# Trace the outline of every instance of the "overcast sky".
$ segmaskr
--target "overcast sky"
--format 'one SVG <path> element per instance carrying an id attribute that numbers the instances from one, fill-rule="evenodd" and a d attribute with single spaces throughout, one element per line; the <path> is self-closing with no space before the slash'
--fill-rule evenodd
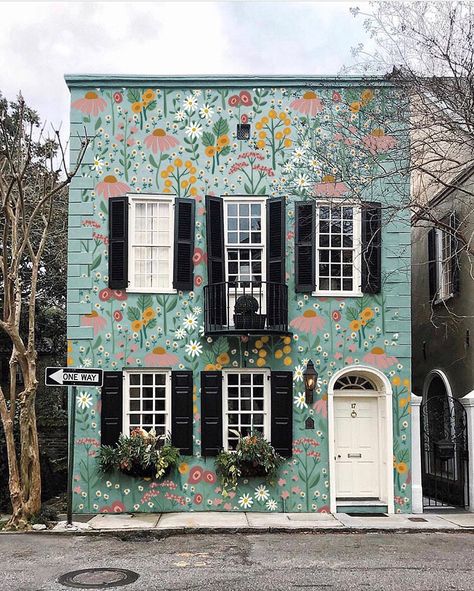
<path id="1" fill-rule="evenodd" d="M 69 93 L 64 81 L 65 73 L 140 74 L 337 74 L 341 66 L 350 63 L 350 48 L 365 39 L 361 18 L 354 18 L 349 11 L 350 6 L 364 6 L 364 2 L 175 2 L 146 3 L 86 2 L 23 2 L 1 3 L 0 51 L 0 91 L 9 98 L 14 98 L 20 88 L 30 106 L 38 110 L 43 118 L 57 125 L 62 121 L 63 133 L 69 124 Z"/>

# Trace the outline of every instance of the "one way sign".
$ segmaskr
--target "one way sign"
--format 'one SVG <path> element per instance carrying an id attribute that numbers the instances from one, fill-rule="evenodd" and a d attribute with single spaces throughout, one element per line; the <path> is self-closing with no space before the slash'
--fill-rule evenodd
<path id="1" fill-rule="evenodd" d="M 102 386 L 103 380 L 103 369 L 91 368 L 86 369 L 80 368 L 69 368 L 47 367 L 45 373 L 45 384 L 48 386 Z"/>

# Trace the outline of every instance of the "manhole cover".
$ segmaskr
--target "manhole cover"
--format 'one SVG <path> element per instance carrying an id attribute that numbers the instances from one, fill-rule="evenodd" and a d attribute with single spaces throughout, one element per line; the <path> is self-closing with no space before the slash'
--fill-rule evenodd
<path id="1" fill-rule="evenodd" d="M 58 582 L 65 586 L 87 589 L 103 589 L 131 584 L 139 578 L 139 574 L 129 570 L 114 568 L 95 568 L 91 569 L 84 569 L 70 572 L 63 575 L 58 578 Z"/>

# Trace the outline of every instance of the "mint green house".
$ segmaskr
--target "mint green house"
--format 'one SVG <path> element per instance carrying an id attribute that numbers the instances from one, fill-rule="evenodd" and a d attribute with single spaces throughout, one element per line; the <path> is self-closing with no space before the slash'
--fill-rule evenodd
<path id="1" fill-rule="evenodd" d="M 395 158 L 406 159 L 404 133 L 393 117 L 400 95 L 385 79 L 233 77 L 182 78 L 67 75 L 71 96 L 71 163 L 75 164 L 85 130 L 93 139 L 70 189 L 68 275 L 68 361 L 69 365 L 104 369 L 104 387 L 80 389 L 77 395 L 74 476 L 74 510 L 78 512 L 240 511 L 281 512 L 411 512 L 410 362 L 410 225 L 398 203 L 408 197 L 409 183 L 378 175 Z M 118 473 L 104 474 L 98 470 L 97 453 L 101 444 L 109 444 L 138 427 L 169 435 L 182 452 L 180 467 L 163 480 L 137 478 Z M 224 496 L 214 465 L 217 452 L 235 448 L 237 431 L 243 435 L 259 430 L 285 459 L 276 482 L 244 478 L 236 491 Z M 311 359 L 319 376 L 312 398 L 305 396 L 303 373 Z"/>

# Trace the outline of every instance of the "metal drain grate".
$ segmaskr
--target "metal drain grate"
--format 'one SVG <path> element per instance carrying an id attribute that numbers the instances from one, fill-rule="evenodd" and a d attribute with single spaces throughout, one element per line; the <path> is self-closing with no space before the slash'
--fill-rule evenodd
<path id="1" fill-rule="evenodd" d="M 414 522 L 428 522 L 428 520 L 420 517 L 409 517 L 408 520 Z"/>
<path id="2" fill-rule="evenodd" d="M 127 585 L 133 583 L 139 578 L 139 574 L 126 569 L 112 568 L 92 568 L 73 571 L 66 573 L 58 578 L 58 582 L 65 586 L 86 589 L 103 589 Z"/>

